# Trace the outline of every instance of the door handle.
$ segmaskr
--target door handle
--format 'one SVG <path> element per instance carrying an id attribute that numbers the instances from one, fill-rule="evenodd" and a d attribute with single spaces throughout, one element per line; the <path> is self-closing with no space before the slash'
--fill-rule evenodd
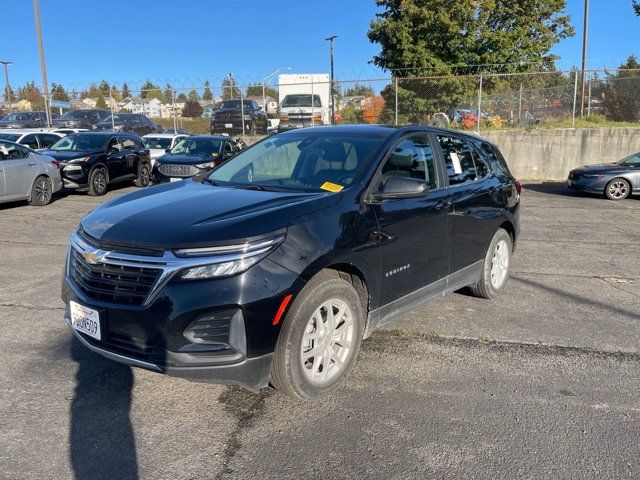
<path id="1" fill-rule="evenodd" d="M 436 209 L 443 210 L 451 208 L 453 204 L 453 202 L 449 200 L 444 200 L 439 202 L 438 202 L 435 207 Z"/>
<path id="2" fill-rule="evenodd" d="M 29 162 L 28 165 L 30 166 L 34 166 L 37 164 L 35 163 Z"/>

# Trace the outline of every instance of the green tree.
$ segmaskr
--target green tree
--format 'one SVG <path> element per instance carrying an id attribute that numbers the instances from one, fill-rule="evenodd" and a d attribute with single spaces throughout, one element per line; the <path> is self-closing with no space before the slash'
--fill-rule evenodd
<path id="1" fill-rule="evenodd" d="M 100 93 L 97 99 L 96 104 L 96 108 L 100 108 L 102 109 L 107 108 L 107 105 L 104 94 Z"/>
<path id="2" fill-rule="evenodd" d="M 247 86 L 246 96 L 251 96 L 258 97 L 262 98 L 263 93 L 262 84 L 255 83 Z M 272 87 L 265 85 L 265 96 L 270 97 L 277 101 L 278 98 L 278 91 Z"/>
<path id="3" fill-rule="evenodd" d="M 99 84 L 97 88 L 104 96 L 108 96 L 111 88 L 109 84 L 106 80 L 102 80 Z"/>
<path id="4" fill-rule="evenodd" d="M 241 90 L 238 88 L 236 83 L 232 76 L 228 76 L 223 80 L 222 85 L 222 100 L 236 99 L 240 99 L 241 95 Z"/>
<path id="5" fill-rule="evenodd" d="M 146 92 L 146 99 L 151 100 L 149 99 L 156 98 L 162 102 L 166 101 L 165 100 L 165 97 L 162 91 L 158 88 L 158 89 L 151 90 Z"/>
<path id="6" fill-rule="evenodd" d="M 88 90 L 85 90 L 81 92 L 81 97 L 82 99 L 89 98 L 95 98 L 101 93 L 98 87 L 95 83 L 91 83 Z"/>
<path id="7" fill-rule="evenodd" d="M 640 16 L 640 1 L 636 0 L 633 0 L 633 7 L 635 12 L 637 16 Z"/>
<path id="8" fill-rule="evenodd" d="M 151 80 L 147 80 L 142 86 L 141 88 L 140 95 L 141 98 L 152 98 L 154 97 L 149 95 L 151 95 L 153 91 L 157 91 L 161 93 L 161 89 L 150 81 Z"/>
<path id="9" fill-rule="evenodd" d="M 5 86 L 4 93 L 4 100 L 7 101 L 12 100 L 10 101 L 15 101 L 16 97 L 15 93 L 12 87 L 10 86 Z"/>
<path id="10" fill-rule="evenodd" d="M 167 101 L 171 102 L 171 101 L 173 97 L 173 91 L 172 86 L 168 83 L 167 82 L 164 92 L 164 96 Z"/>
<path id="11" fill-rule="evenodd" d="M 191 101 L 195 101 L 195 102 L 199 101 L 200 97 L 196 90 L 194 89 L 192 89 L 188 94 L 188 99 Z"/>
<path id="12" fill-rule="evenodd" d="M 419 80 L 401 80 L 398 85 L 398 110 L 412 116 L 405 121 L 415 122 L 424 121 L 426 115 L 467 104 L 478 88 L 478 79 L 467 77 L 431 78 L 435 76 L 453 73 L 478 73 L 488 68 L 499 73 L 511 73 L 554 69 L 556 57 L 550 50 L 559 41 L 574 34 L 574 29 L 569 23 L 569 16 L 564 14 L 566 0 L 457 0 L 453 9 L 451 0 L 376 0 L 377 5 L 383 9 L 372 22 L 368 35 L 371 42 L 379 44 L 381 51 L 371 61 L 381 68 L 392 71 L 397 77 L 430 77 Z M 395 87 L 391 85 L 381 91 L 386 105 L 381 118 L 388 120 L 395 107 Z M 493 77 L 485 81 L 484 88 L 488 93 L 499 84 L 513 83 L 509 88 L 513 88 L 514 79 L 504 80 Z"/>
<path id="13" fill-rule="evenodd" d="M 120 92 L 115 85 L 112 85 L 111 90 L 111 96 L 114 100 L 119 101 L 123 100 L 122 99 L 122 96 Z"/>
<path id="14" fill-rule="evenodd" d="M 203 112 L 203 108 L 197 101 L 193 100 L 188 100 L 185 105 L 182 111 L 182 117 L 189 117 L 193 118 L 201 116 Z"/>
<path id="15" fill-rule="evenodd" d="M 609 74 L 604 87 L 603 97 L 606 116 L 610 119 L 618 121 L 629 121 L 634 122 L 640 120 L 640 95 L 637 94 L 640 90 L 640 64 L 637 58 L 632 54 L 623 65 L 621 65 L 616 73 Z"/>
<path id="16" fill-rule="evenodd" d="M 59 84 L 53 83 L 51 85 L 51 98 L 54 100 L 65 101 L 69 101 L 69 96 L 63 86 Z"/>
<path id="17" fill-rule="evenodd" d="M 353 86 L 344 90 L 344 96 L 362 96 L 369 97 L 375 95 L 375 90 L 371 85 L 367 85 L 356 82 Z"/>
<path id="18" fill-rule="evenodd" d="M 188 101 L 187 97 L 184 93 L 180 93 L 177 98 L 177 102 L 182 103 L 184 103 Z"/>
<path id="19" fill-rule="evenodd" d="M 204 82 L 204 91 L 202 97 L 203 100 L 208 101 L 210 101 L 214 98 L 210 89 L 210 84 L 208 80 Z"/>
<path id="20" fill-rule="evenodd" d="M 128 86 L 126 82 L 125 81 L 122 85 L 122 97 L 123 99 L 131 97 L 131 94 Z"/>
<path id="21" fill-rule="evenodd" d="M 33 81 L 26 84 L 18 90 L 18 98 L 21 100 L 25 100 L 31 103 L 31 108 L 34 110 L 43 110 L 45 105 L 44 99 L 38 86 Z"/>

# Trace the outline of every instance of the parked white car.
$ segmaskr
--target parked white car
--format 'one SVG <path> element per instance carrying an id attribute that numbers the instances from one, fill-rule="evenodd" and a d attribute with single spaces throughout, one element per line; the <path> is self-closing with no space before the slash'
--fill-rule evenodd
<path id="1" fill-rule="evenodd" d="M 23 200 L 27 200 L 30 204 L 39 206 L 46 205 L 51 201 L 53 194 L 63 188 L 58 162 L 51 157 L 38 153 L 20 144 L 0 139 L 0 203 Z"/>
<path id="2" fill-rule="evenodd" d="M 166 153 L 166 150 L 173 148 L 177 144 L 179 140 L 188 136 L 184 134 L 173 134 L 155 133 L 153 134 L 148 134 L 142 137 L 143 142 L 147 149 L 149 149 L 152 167 L 155 165 L 155 160 Z"/>
<path id="3" fill-rule="evenodd" d="M 23 145 L 35 151 L 42 150 L 46 150 L 66 135 L 62 133 L 49 131 L 44 131 L 40 129 L 2 129 L 0 132 L 0 140 L 5 140 Z"/>

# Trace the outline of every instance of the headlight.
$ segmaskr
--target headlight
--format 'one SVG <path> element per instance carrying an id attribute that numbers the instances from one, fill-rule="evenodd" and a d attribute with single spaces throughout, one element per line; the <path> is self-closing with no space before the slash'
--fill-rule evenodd
<path id="1" fill-rule="evenodd" d="M 245 271 L 263 259 L 279 245 L 284 241 L 284 234 L 270 239 L 256 241 L 238 245 L 177 250 L 175 254 L 180 257 L 186 257 L 194 260 L 202 256 L 202 264 L 186 269 L 179 275 L 182 280 L 191 280 L 208 279 L 234 275 Z"/>
<path id="2" fill-rule="evenodd" d="M 200 169 L 205 169 L 212 168 L 216 166 L 216 163 L 212 161 L 213 162 L 209 162 L 197 164 L 194 166 Z"/>
<path id="3" fill-rule="evenodd" d="M 589 178 L 602 178 L 606 175 L 602 174 L 583 174 L 584 177 Z"/>
<path id="4" fill-rule="evenodd" d="M 83 163 L 89 160 L 90 158 L 90 156 L 86 156 L 86 157 L 79 158 L 71 160 L 68 165 L 77 165 L 81 163 Z"/>

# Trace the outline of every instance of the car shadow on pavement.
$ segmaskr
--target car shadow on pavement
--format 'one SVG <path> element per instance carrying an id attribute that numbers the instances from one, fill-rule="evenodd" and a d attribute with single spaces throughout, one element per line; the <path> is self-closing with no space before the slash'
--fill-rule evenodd
<path id="1" fill-rule="evenodd" d="M 522 185 L 523 189 L 545 194 L 569 197 L 597 197 L 597 195 L 575 191 L 568 188 L 564 182 L 544 182 L 542 183 L 528 183 Z"/>
<path id="2" fill-rule="evenodd" d="M 71 416 L 69 454 L 71 463 L 76 479 L 138 479 L 138 470 L 135 439 L 130 417 L 133 381 L 133 375 L 131 367 L 105 359 L 82 345 L 74 337 L 70 347 L 72 359 L 78 363 L 75 392 L 70 407 Z"/>

